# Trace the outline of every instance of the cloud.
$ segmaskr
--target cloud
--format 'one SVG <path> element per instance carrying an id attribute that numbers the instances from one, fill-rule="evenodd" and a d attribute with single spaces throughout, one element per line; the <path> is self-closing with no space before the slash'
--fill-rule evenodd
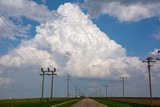
<path id="1" fill-rule="evenodd" d="M 16 2 L 13 0 L 14 1 L 6 0 L 1 0 L 0 3 L 0 8 L 1 12 L 0 12 L 2 16 L 11 17 L 20 17 L 24 16 L 30 19 L 32 19 L 39 22 L 43 22 L 43 21 L 56 18 L 58 14 L 56 14 L 53 10 L 53 12 L 47 9 L 48 8 L 44 5 L 40 5 L 33 1 L 25 0 L 16 0 Z"/>
<path id="2" fill-rule="evenodd" d="M 15 51 L 10 52 L 10 54 L 8 55 L 3 56 L 0 58 L 1 62 L 0 60 L 0 65 L 4 65 L 8 68 L 23 68 L 23 69 L 27 68 L 32 67 L 33 69 L 38 66 L 39 67 L 50 67 L 54 65 L 56 68 L 57 66 L 54 61 L 53 57 L 46 51 L 39 50 L 33 47 L 27 46 L 23 46 L 23 44 L 20 48 L 13 50 Z"/>
<path id="3" fill-rule="evenodd" d="M 158 27 L 157 30 L 153 35 L 153 36 L 156 40 L 160 40 L 160 27 Z"/>
<path id="4" fill-rule="evenodd" d="M 155 59 L 160 59 L 160 54 L 158 52 L 160 49 L 155 49 L 148 54 Z"/>
<path id="5" fill-rule="evenodd" d="M 160 78 L 160 73 L 159 72 L 160 68 L 159 64 L 160 66 L 160 54 L 158 52 L 160 49 L 155 49 L 149 53 L 149 57 L 150 55 L 155 61 L 155 62 L 151 64 L 153 65 L 151 70 L 152 72 L 152 77 L 155 77 L 153 79 L 153 83 L 156 84 L 156 79 Z M 156 59 L 157 59 L 157 60 L 156 61 Z"/>
<path id="6" fill-rule="evenodd" d="M 17 39 L 22 38 L 27 38 L 28 31 L 30 30 L 31 26 L 30 24 L 26 25 L 27 26 L 17 25 L 15 24 L 10 20 L 8 18 L 0 17 L 0 34 L 1 34 L 0 38 L 15 40 L 17 37 Z"/>
<path id="7" fill-rule="evenodd" d="M 158 40 L 160 40 L 160 32 L 158 32 L 158 33 L 153 36 Z"/>
<path id="8" fill-rule="evenodd" d="M 0 77 L 0 86 L 3 87 L 12 83 L 14 83 L 14 80 L 8 78 L 2 77 Z"/>
<path id="9" fill-rule="evenodd" d="M 47 4 L 47 0 L 42 0 L 40 1 L 44 4 Z"/>
<path id="10" fill-rule="evenodd" d="M 100 0 L 102 1 L 96 0 L 85 0 L 84 3 L 85 7 L 87 8 L 88 12 L 91 17 L 99 17 L 100 15 L 107 14 L 111 16 L 115 17 L 121 22 L 127 22 L 131 21 L 136 22 L 145 19 L 153 17 L 159 17 L 160 15 L 160 1 L 158 0 L 150 1 L 152 0 L 148 0 L 142 1 L 144 0 L 139 1 L 135 1 L 121 0 L 117 1 L 107 0 Z"/>
<path id="11" fill-rule="evenodd" d="M 147 84 L 146 77 L 148 80 L 147 64 L 143 64 L 138 57 L 128 56 L 126 50 L 119 44 L 109 38 L 107 34 L 104 33 L 94 24 L 92 22 L 89 15 L 85 15 L 82 11 L 78 6 L 74 4 L 67 3 L 60 6 L 55 12 L 62 17 L 54 17 L 49 20 L 44 22 L 39 21 L 40 25 L 36 26 L 36 34 L 34 38 L 22 42 L 19 47 L 11 51 L 6 55 L 0 56 L 0 66 L 1 70 L 0 73 L 9 72 L 14 72 L 19 71 L 18 74 L 14 73 L 14 77 L 17 82 L 21 80 L 21 89 L 28 89 L 28 86 L 23 86 L 28 78 L 32 81 L 34 81 L 37 86 L 27 81 L 28 84 L 32 85 L 37 88 L 31 88 L 37 91 L 39 83 L 40 77 L 36 75 L 40 72 L 40 67 L 44 67 L 45 69 L 49 66 L 52 70 L 56 66 L 58 75 L 64 75 L 68 73 L 73 76 L 93 78 L 94 81 L 95 81 L 95 78 L 104 78 L 98 83 L 102 83 L 105 79 L 110 80 L 109 83 L 112 84 L 111 88 L 112 94 L 116 96 L 120 94 L 117 87 L 119 84 L 119 77 L 123 75 L 127 76 L 130 80 L 125 83 L 130 89 L 128 93 L 136 96 L 138 89 L 140 94 L 145 94 L 146 90 L 146 86 L 143 84 Z M 152 68 L 152 73 L 153 85 L 159 82 L 155 82 L 160 78 L 159 71 L 158 61 Z M 82 85 L 87 84 L 84 89 L 90 89 L 101 85 L 95 82 L 86 82 L 91 79 L 86 79 L 82 78 L 83 82 L 81 82 L 79 87 L 85 87 Z M 9 73 L 8 77 L 0 77 L 0 84 L 8 84 L 12 83 L 10 78 L 13 78 L 11 73 Z M 138 88 L 134 92 L 130 93 L 134 87 L 142 87 Z M 36 92 L 29 90 L 26 96 L 28 96 L 30 92 L 35 92 L 30 96 L 33 96 Z M 26 75 L 21 76 L 21 78 L 16 79 L 17 75 L 21 75 L 21 73 Z M 16 97 L 19 93 L 15 93 Z M 63 88 L 64 84 L 60 87 Z M 61 80 L 60 83 L 64 83 Z M 18 85 L 14 87 L 20 87 Z M 38 92 L 36 96 L 39 96 Z M 10 20 L 5 19 L 9 22 Z M 115 78 L 116 80 L 111 81 Z M 113 81 L 117 81 L 116 83 Z M 158 94 L 158 88 L 157 91 Z"/>
<path id="12" fill-rule="evenodd" d="M 116 78 L 120 76 L 125 75 L 129 77 L 136 75 L 143 75 L 142 64 L 138 57 L 131 57 L 126 55 L 126 50 L 119 44 L 112 40 L 104 33 L 90 20 L 88 15 L 85 15 L 82 11 L 78 6 L 74 4 L 67 3 L 60 6 L 57 11 L 62 17 L 58 19 L 48 21 L 45 23 L 41 23 L 41 25 L 37 26 L 36 30 L 37 34 L 35 35 L 34 39 L 24 42 L 20 47 L 11 52 L 7 55 L 2 56 L 0 59 L 0 65 L 7 68 L 23 68 L 31 66 L 34 66 L 35 69 L 39 69 L 41 66 L 48 67 L 52 66 L 58 68 L 58 72 L 61 74 L 69 73 L 69 74 L 80 77 L 111 78 Z M 26 43 L 28 47 L 24 46 Z"/>
<path id="13" fill-rule="evenodd" d="M 0 3 L 0 34 L 4 36 L 2 37 L 8 37 L 6 38 L 12 39 L 16 36 L 14 35 L 19 35 L 14 33 L 17 32 L 19 32 L 22 38 L 24 35 L 26 36 L 31 27 L 30 27 L 31 25 L 30 24 L 26 25 L 23 23 L 23 19 L 24 17 L 28 19 L 30 19 L 36 21 L 40 23 L 44 22 L 48 20 L 52 20 L 57 18 L 58 17 L 59 17 L 57 13 L 53 11 L 51 11 L 44 5 L 40 5 L 33 1 L 29 0 L 10 0 L 1 0 Z M 3 20 L 4 20 L 11 26 L 12 30 L 9 28 L 7 26 L 4 22 Z"/>

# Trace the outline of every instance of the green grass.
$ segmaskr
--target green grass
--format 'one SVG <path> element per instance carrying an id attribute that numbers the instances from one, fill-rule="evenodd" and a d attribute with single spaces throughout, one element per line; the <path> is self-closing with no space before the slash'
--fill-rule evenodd
<path id="1" fill-rule="evenodd" d="M 117 101 L 112 100 L 103 98 L 94 98 L 94 100 L 100 103 L 107 105 L 109 107 L 151 107 L 148 105 L 143 104 L 131 103 L 127 102 Z"/>
<path id="2" fill-rule="evenodd" d="M 36 99 L 14 99 L 4 100 L 0 100 L 0 107 L 50 107 L 50 106 L 62 103 L 73 100 L 73 102 L 70 102 L 66 104 L 59 106 L 57 107 L 69 107 L 73 104 L 79 101 L 81 99 L 69 98 L 57 98 L 53 99 L 42 99 L 44 100 Z"/>

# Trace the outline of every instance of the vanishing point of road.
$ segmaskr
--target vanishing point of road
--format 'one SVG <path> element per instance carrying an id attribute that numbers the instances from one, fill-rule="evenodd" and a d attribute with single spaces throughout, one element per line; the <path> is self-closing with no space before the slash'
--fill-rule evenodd
<path id="1" fill-rule="evenodd" d="M 89 98 L 86 98 L 78 102 L 71 106 L 72 107 L 108 107 L 106 105 L 99 103 Z"/>

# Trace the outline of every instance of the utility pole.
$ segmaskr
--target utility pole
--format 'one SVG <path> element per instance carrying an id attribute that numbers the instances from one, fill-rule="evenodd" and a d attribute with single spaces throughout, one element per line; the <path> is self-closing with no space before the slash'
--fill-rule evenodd
<path id="1" fill-rule="evenodd" d="M 108 88 L 107 84 L 105 87 L 106 87 L 106 98 L 108 97 L 108 93 L 107 92 L 108 92 L 107 88 Z"/>
<path id="2" fill-rule="evenodd" d="M 69 86 L 70 84 L 69 83 L 71 79 L 70 80 L 70 75 L 68 73 L 67 77 L 66 81 L 67 79 L 67 97 L 69 97 L 70 96 L 69 91 Z"/>
<path id="3" fill-rule="evenodd" d="M 51 98 L 53 98 L 53 82 L 54 76 L 56 76 L 58 75 L 54 72 L 56 72 L 56 68 L 55 67 L 53 71 L 48 68 L 48 72 L 51 72 L 50 76 L 51 75 L 52 76 L 51 79 Z"/>
<path id="4" fill-rule="evenodd" d="M 46 75 L 50 76 L 51 75 L 52 76 L 51 81 L 51 99 L 53 96 L 53 79 L 55 74 L 56 76 L 58 75 L 54 73 L 56 72 L 56 68 L 54 68 L 54 71 L 52 71 L 48 68 L 47 72 L 46 70 L 45 72 L 42 67 L 41 70 L 42 74 L 39 75 L 42 76 L 42 89 L 41 98 L 43 98 L 44 92 L 44 76 Z"/>
<path id="5" fill-rule="evenodd" d="M 43 93 L 44 95 L 43 91 L 44 93 L 44 76 L 46 71 L 45 70 L 44 72 L 42 67 L 41 70 L 42 74 L 39 75 L 42 76 L 42 87 L 41 98 L 43 98 Z"/>
<path id="6" fill-rule="evenodd" d="M 160 58 L 157 58 L 155 59 L 159 61 L 160 59 Z M 157 53 L 158 53 L 159 55 L 160 51 L 159 49 Z"/>
<path id="7" fill-rule="evenodd" d="M 122 87 L 123 99 L 125 98 L 125 94 L 124 96 L 125 92 L 125 87 L 124 80 L 128 78 L 124 76 L 123 76 L 119 78 L 122 79 Z"/>
<path id="8" fill-rule="evenodd" d="M 50 75 L 46 72 L 49 72 L 42 69 L 44 68 L 41 68 L 42 75 L 41 73 L 40 76 L 42 76 L 42 87 L 41 98 L 43 98 L 44 92 L 44 76 L 46 75 Z"/>
<path id="9" fill-rule="evenodd" d="M 75 93 L 76 99 L 78 95 L 77 94 L 78 90 L 77 85 L 75 89 L 76 95 Z"/>
<path id="10" fill-rule="evenodd" d="M 101 89 L 99 89 L 99 92 L 101 98 L 102 92 L 101 94 Z"/>
<path id="11" fill-rule="evenodd" d="M 81 91 L 82 90 L 78 89 L 78 94 L 81 98 Z"/>
<path id="12" fill-rule="evenodd" d="M 147 64 L 149 76 L 149 84 L 150 98 L 150 103 L 152 107 L 152 88 L 151 79 L 151 75 L 150 70 L 151 72 L 151 66 L 154 66 L 150 64 L 155 62 L 152 57 L 148 57 L 147 59 L 142 62 L 142 63 L 146 62 L 148 65 Z"/>

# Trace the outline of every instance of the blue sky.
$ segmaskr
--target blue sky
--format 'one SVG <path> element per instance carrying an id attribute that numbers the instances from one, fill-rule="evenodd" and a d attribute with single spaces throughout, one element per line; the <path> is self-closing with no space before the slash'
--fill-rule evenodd
<path id="1" fill-rule="evenodd" d="M 121 0 L 117 1 L 81 0 L 35 0 L 31 1 L 27 0 L 17 0 L 16 3 L 12 1 L 2 0 L 0 3 L 0 68 L 0 98 L 17 97 L 17 98 L 24 97 L 40 97 L 41 77 L 36 75 L 38 75 L 41 67 L 47 68 L 50 67 L 56 67 L 59 76 L 55 79 L 55 96 L 66 96 L 66 81 L 65 83 L 66 74 L 72 75 L 71 90 L 71 94 L 74 95 L 75 86 L 78 84 L 82 91 L 89 94 L 95 92 L 101 88 L 103 89 L 103 93 L 105 96 L 104 84 L 111 85 L 109 96 L 121 96 L 122 92 L 118 92 L 121 88 L 119 76 L 124 76 L 128 77 L 126 85 L 126 96 L 148 96 L 146 65 L 141 63 L 142 60 L 151 55 L 155 57 L 160 57 L 157 52 L 160 48 L 160 2 L 158 1 L 153 2 L 149 1 L 134 1 L 136 2 Z M 158 60 L 153 69 L 153 74 L 154 88 L 153 96 L 160 96 L 159 89 L 160 84 L 158 83 L 160 75 L 159 70 L 159 63 Z M 46 78 L 46 90 L 50 89 L 50 78 Z M 45 94 L 46 98 L 50 93 L 48 90 Z M 139 87 L 133 91 L 133 87 Z"/>
<path id="2" fill-rule="evenodd" d="M 104 15 L 99 18 L 94 20 L 94 21 L 99 28 L 104 32 L 109 35 L 110 38 L 114 40 L 118 43 L 122 45 L 125 49 L 126 48 L 128 54 L 132 56 L 138 56 L 144 58 L 148 52 L 152 51 L 154 49 L 159 48 L 160 44 L 159 40 L 156 40 L 153 36 L 153 34 L 157 28 L 160 24 L 160 22 L 158 18 L 155 18 L 147 19 L 137 22 L 127 22 L 123 23 L 116 21 L 118 20 L 114 18 L 106 15 Z"/>

